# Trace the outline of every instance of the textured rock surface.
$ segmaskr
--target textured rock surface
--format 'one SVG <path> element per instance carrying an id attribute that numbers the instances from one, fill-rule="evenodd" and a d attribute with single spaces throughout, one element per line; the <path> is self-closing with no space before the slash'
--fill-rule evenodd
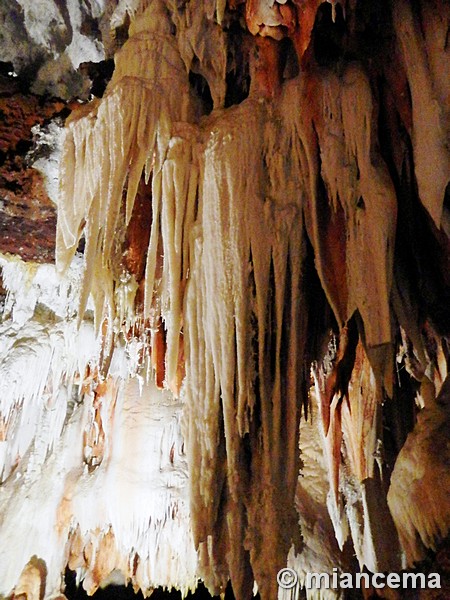
<path id="1" fill-rule="evenodd" d="M 98 63 L 112 56 L 120 40 L 115 39 L 115 31 L 110 28 L 110 19 L 117 5 L 115 1 L 105 1 L 80 2 L 73 0 L 54 1 L 50 0 L 8 0 L 0 5 L 0 61 L 11 65 L 10 71 L 14 72 L 20 83 L 33 93 L 46 94 L 66 100 L 74 98 L 86 98 L 89 94 L 91 82 L 79 65 L 87 67 L 89 63 Z"/>
<path id="2" fill-rule="evenodd" d="M 237 600 L 250 599 L 256 582 L 262 600 L 298 598 L 301 590 L 278 590 L 276 572 L 287 564 L 297 570 L 301 583 L 309 571 L 399 570 L 433 558 L 445 576 L 445 545 L 449 533 L 448 337 L 450 333 L 449 154 L 448 3 L 428 1 L 373 3 L 233 1 L 31 2 L 20 1 L 1 7 L 0 152 L 2 319 L 0 326 L 0 558 L 0 593 L 51 598 L 63 591 L 62 573 L 68 564 L 89 593 L 112 580 L 127 582 L 147 593 L 160 584 L 188 591 L 200 576 L 213 593 L 223 593 L 230 580 Z M 320 590 L 318 597 L 343 597 L 340 591 Z M 115 54 L 115 69 L 104 60 Z"/>
<path id="3" fill-rule="evenodd" d="M 27 154 L 33 149 L 33 135 L 32 128 L 48 122 L 64 110 L 64 103 L 60 101 L 44 101 L 37 97 L 20 94 L 8 95 L 4 93 L 0 100 L 0 155 L 1 159 L 0 174 L 0 252 L 16 254 L 27 260 L 38 262 L 52 262 L 54 258 L 56 212 L 54 204 L 48 195 L 44 180 L 40 172 L 30 165 L 36 158 Z"/>

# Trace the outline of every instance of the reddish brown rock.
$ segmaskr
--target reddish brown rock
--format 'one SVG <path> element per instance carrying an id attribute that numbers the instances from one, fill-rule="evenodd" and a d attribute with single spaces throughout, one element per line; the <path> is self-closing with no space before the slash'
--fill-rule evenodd
<path id="1" fill-rule="evenodd" d="M 27 153 L 32 147 L 33 135 L 31 130 L 34 125 L 42 125 L 61 112 L 66 105 L 60 101 L 45 101 L 33 95 L 16 94 L 12 96 L 0 96 L 0 252 L 15 254 L 28 261 L 45 262 L 53 262 L 54 258 L 56 219 L 56 207 L 47 195 L 42 174 L 31 167 L 27 158 Z"/>

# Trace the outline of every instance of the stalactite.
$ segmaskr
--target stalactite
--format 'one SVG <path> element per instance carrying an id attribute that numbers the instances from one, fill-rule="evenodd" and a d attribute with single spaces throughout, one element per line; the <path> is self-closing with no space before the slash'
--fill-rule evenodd
<path id="1" fill-rule="evenodd" d="M 267 556 L 264 552 L 269 538 L 274 539 L 276 530 L 282 532 L 292 506 L 288 496 L 282 506 L 278 497 L 278 489 L 294 490 L 298 471 L 298 461 L 296 445 L 299 409 L 297 401 L 301 378 L 298 374 L 302 360 L 304 318 L 301 314 L 301 276 L 302 254 L 300 208 L 284 192 L 278 155 L 271 165 L 271 154 L 267 153 L 269 181 L 264 185 L 264 120 L 267 108 L 264 104 L 249 100 L 237 108 L 218 116 L 205 128 L 208 133 L 201 172 L 202 182 L 199 198 L 199 216 L 191 257 L 193 266 L 186 299 L 187 391 L 189 421 L 188 444 L 195 449 L 190 462 L 194 468 L 191 485 L 199 486 L 194 495 L 200 531 L 212 531 L 217 518 L 215 505 L 220 496 L 214 484 L 219 469 L 225 468 L 230 505 L 243 514 L 233 519 L 234 523 L 249 520 L 248 544 L 252 569 L 262 572 L 258 584 L 270 594 L 275 594 L 274 577 L 289 547 L 280 538 L 280 555 L 275 554 L 273 546 Z M 244 169 L 238 174 L 234 173 L 232 167 L 238 147 Z M 271 529 L 261 528 L 261 505 L 267 510 L 266 519 L 273 524 Z M 267 130 L 269 146 L 274 146 L 277 132 Z M 233 586 L 240 576 L 234 574 L 230 566 Z M 196 455 L 199 438 L 204 440 L 201 444 L 200 455 Z M 282 343 L 289 358 L 283 359 Z M 220 456 L 224 450 L 226 454 L 226 464 Z M 249 461 L 248 472 L 244 471 L 245 461 Z M 229 531 L 230 544 L 233 539 L 233 531 Z M 205 515 L 210 515 L 210 523 L 205 522 Z"/>
<path id="2" fill-rule="evenodd" d="M 160 198 L 156 187 L 165 155 L 169 145 L 171 123 L 189 119 L 189 86 L 186 72 L 161 4 L 153 2 L 135 24 L 128 41 L 118 54 L 113 78 L 102 101 L 85 116 L 78 115 L 69 125 L 62 162 L 61 179 L 63 183 L 58 221 L 57 265 L 63 273 L 76 250 L 85 223 L 85 274 L 83 290 L 80 298 L 79 317 L 83 316 L 91 289 L 95 298 L 97 327 L 106 316 L 112 323 L 115 317 L 112 282 L 116 275 L 113 271 L 113 257 L 118 231 L 123 192 L 126 188 L 125 225 L 130 221 L 140 179 L 145 168 L 147 178 L 154 169 L 156 174 L 153 180 L 153 229 L 159 228 L 158 213 Z M 177 89 L 177 96 L 169 93 L 174 85 Z M 152 231 L 151 241 L 157 235 Z"/>
<path id="3" fill-rule="evenodd" d="M 394 189 L 383 161 L 376 153 L 376 114 L 368 80 L 359 67 L 352 64 L 341 79 L 332 74 L 324 73 L 313 86 L 314 91 L 319 94 L 322 100 L 313 119 L 320 149 L 321 172 L 331 205 L 329 213 L 330 228 L 334 227 L 335 233 L 329 242 L 320 234 L 326 217 L 318 214 L 326 209 L 314 203 L 311 207 L 311 238 L 317 253 L 318 271 L 339 324 L 345 323 L 357 309 L 363 318 L 367 341 L 370 347 L 391 342 L 389 302 L 392 278 L 393 244 L 396 221 L 396 202 Z M 339 248 L 339 236 L 345 237 L 345 249 Z"/>
<path id="4" fill-rule="evenodd" d="M 395 28 L 403 58 L 412 100 L 412 136 L 417 183 L 421 200 L 439 229 L 441 222 L 442 210 L 446 187 L 449 181 L 450 163 L 450 153 L 445 140 L 450 114 L 449 99 L 443 97 L 440 87 L 445 81 L 445 67 L 441 74 L 439 65 L 445 52 L 447 31 L 445 24 L 445 18 L 449 13 L 448 7 L 443 4 L 439 17 L 435 17 L 435 12 L 427 3 L 423 3 L 423 24 L 430 20 L 430 26 L 425 28 L 425 35 L 428 43 L 425 45 L 420 23 L 414 15 L 408 2 L 403 1 L 394 3 L 393 11 Z M 431 154 L 434 161 L 428 160 Z"/>

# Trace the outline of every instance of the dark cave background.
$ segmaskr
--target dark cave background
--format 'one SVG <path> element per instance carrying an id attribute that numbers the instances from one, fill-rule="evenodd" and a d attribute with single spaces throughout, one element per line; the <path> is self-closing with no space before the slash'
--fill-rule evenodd
<path id="1" fill-rule="evenodd" d="M 115 585 L 111 585 L 99 590 L 92 596 L 88 596 L 84 589 L 80 586 L 76 585 L 76 573 L 67 569 L 65 576 L 65 581 L 66 585 L 65 594 L 68 600 L 87 600 L 91 598 L 94 600 L 145 600 L 142 592 L 135 593 L 131 585 L 125 586 Z M 182 596 L 181 592 L 173 590 L 165 590 L 162 588 L 157 588 L 149 597 L 150 600 L 182 600 Z M 200 581 L 197 590 L 193 593 L 189 592 L 185 600 L 220 600 L 220 596 L 211 596 L 203 584 Z M 236 600 L 229 583 L 225 595 L 225 600 Z M 259 594 L 254 599 L 259 600 Z"/>

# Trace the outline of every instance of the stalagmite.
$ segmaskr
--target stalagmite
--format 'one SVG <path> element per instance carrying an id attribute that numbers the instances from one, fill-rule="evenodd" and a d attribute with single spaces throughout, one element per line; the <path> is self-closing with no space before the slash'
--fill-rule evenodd
<path id="1" fill-rule="evenodd" d="M 299 598 L 310 572 L 400 571 L 441 550 L 450 529 L 448 432 L 449 240 L 449 150 L 448 13 L 445 3 L 420 0 L 413 6 L 402 0 L 379 6 L 362 2 L 199 0 L 139 0 L 104 3 L 116 38 L 115 70 L 103 93 L 83 104 L 71 102 L 60 155 L 57 205 L 56 264 L 35 265 L 2 253 L 0 291 L 5 290 L 0 329 L 0 595 L 50 600 L 63 594 L 67 567 L 89 594 L 110 583 L 130 584 L 148 596 L 159 586 L 179 589 L 184 596 L 202 580 L 211 593 L 223 596 L 230 583 L 236 600 Z M 287 565 L 299 575 L 291 590 L 280 586 L 276 574 Z M 344 592 L 321 587 L 306 597 L 339 598 Z M 7 167 L 18 143 L 3 143 Z M 6 176 L 2 191 L 14 187 Z M 67 56 L 76 52 L 68 41 Z"/>

